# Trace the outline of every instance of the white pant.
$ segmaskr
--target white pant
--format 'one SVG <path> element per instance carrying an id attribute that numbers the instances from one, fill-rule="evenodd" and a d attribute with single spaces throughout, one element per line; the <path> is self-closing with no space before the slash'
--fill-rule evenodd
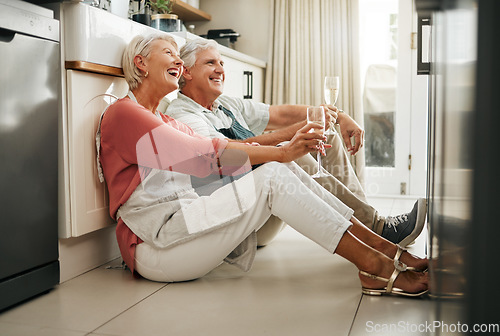
<path id="1" fill-rule="evenodd" d="M 310 176 L 294 163 L 286 164 L 271 162 L 260 167 L 248 175 L 232 183 L 244 183 L 243 179 L 254 178 L 255 184 L 256 200 L 251 209 L 243 214 L 239 221 L 216 230 L 179 245 L 166 249 L 160 249 L 143 242 L 137 246 L 135 256 L 135 265 L 137 272 L 144 277 L 154 281 L 171 282 L 192 280 L 203 276 L 222 263 L 225 258 L 245 239 L 253 232 L 258 230 L 272 214 L 280 218 L 293 228 L 333 253 L 344 233 L 351 224 L 349 220 L 354 212 L 314 181 Z M 228 193 L 232 190 L 231 184 L 226 186 Z M 215 207 L 213 211 L 224 211 Z"/>

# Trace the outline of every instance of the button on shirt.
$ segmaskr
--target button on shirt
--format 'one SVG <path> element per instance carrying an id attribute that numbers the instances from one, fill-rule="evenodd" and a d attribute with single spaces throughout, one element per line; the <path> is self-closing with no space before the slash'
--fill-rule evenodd
<path id="1" fill-rule="evenodd" d="M 219 108 L 220 104 L 232 112 L 238 122 L 244 127 L 250 130 L 256 135 L 260 135 L 265 129 L 269 121 L 269 105 L 248 100 L 225 96 L 218 97 L 212 106 L 211 111 L 205 108 L 190 98 L 178 92 L 178 98 L 172 101 L 168 107 L 166 113 L 177 120 L 191 127 L 197 133 L 204 136 L 212 138 L 225 138 L 225 136 L 216 130 L 223 128 L 229 128 L 232 123 L 232 119 Z"/>

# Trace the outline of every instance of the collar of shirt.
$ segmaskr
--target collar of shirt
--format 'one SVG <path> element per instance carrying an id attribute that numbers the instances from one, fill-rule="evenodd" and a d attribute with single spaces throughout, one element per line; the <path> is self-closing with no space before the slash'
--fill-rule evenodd
<path id="1" fill-rule="evenodd" d="M 195 106 L 200 110 L 205 113 L 209 113 L 216 114 L 218 110 L 220 105 L 221 105 L 219 101 L 216 99 L 212 105 L 211 110 L 207 109 L 189 97 L 185 95 L 181 92 L 178 92 L 178 99 L 182 99 L 183 100 L 191 105 Z"/>

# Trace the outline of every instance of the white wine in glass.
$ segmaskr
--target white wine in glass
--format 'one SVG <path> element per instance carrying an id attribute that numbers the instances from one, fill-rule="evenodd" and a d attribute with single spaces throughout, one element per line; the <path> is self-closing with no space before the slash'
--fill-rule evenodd
<path id="1" fill-rule="evenodd" d="M 323 106 L 316 107 L 307 107 L 307 123 L 313 123 L 321 125 L 323 128 L 320 129 L 316 128 L 310 130 L 310 132 L 315 132 L 320 134 L 324 134 L 325 128 L 325 111 Z M 318 168 L 316 173 L 310 177 L 316 178 L 320 177 L 327 176 L 327 174 L 323 173 L 321 169 L 321 152 L 318 150 L 317 155 Z"/>
<path id="2" fill-rule="evenodd" d="M 338 98 L 339 90 L 339 76 L 326 76 L 324 79 L 324 97 L 326 105 L 335 105 Z M 334 124 L 330 122 L 330 126 L 328 130 L 324 133 L 328 135 L 335 134 L 334 128 Z"/>

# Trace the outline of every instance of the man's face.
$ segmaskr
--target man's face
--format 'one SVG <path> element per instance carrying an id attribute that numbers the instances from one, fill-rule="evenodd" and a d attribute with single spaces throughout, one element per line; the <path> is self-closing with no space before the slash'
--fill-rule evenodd
<path id="1" fill-rule="evenodd" d="M 188 70 L 192 78 L 188 81 L 190 86 L 195 87 L 197 91 L 202 93 L 208 97 L 215 99 L 216 98 L 223 93 L 223 91 L 225 76 L 223 65 L 224 63 L 219 52 L 215 49 L 209 49 L 198 52 L 197 56 L 197 60 L 194 66 L 193 66 Z"/>

